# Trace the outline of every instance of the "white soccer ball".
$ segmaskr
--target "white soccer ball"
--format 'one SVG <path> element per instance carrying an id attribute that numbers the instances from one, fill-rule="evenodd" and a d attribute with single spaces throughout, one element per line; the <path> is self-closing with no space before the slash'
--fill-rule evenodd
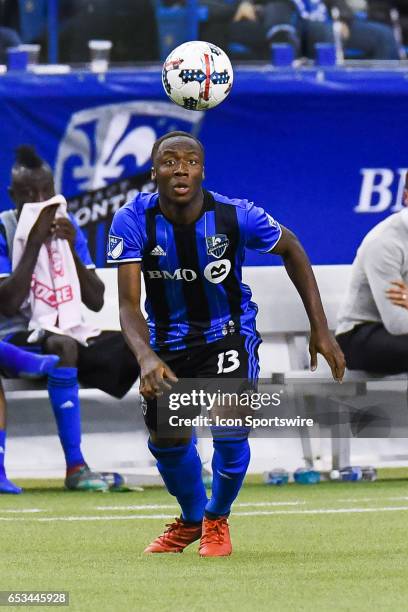
<path id="1" fill-rule="evenodd" d="M 228 96 L 233 84 L 233 71 L 230 60 L 223 50 L 210 43 L 199 41 L 191 41 L 183 44 L 174 49 L 165 60 L 162 71 L 162 80 L 164 89 L 173 102 L 189 110 L 204 110 L 212 108 L 218 105 Z"/>

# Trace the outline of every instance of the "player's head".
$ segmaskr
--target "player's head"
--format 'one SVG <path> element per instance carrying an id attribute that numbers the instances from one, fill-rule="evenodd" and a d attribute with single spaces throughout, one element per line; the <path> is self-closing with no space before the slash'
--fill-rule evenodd
<path id="1" fill-rule="evenodd" d="M 41 202 L 50 198 L 55 195 L 54 181 L 52 171 L 50 167 L 37 153 L 33 146 L 23 145 L 17 148 L 15 161 L 11 173 L 11 184 L 9 190 L 10 195 L 16 206 L 19 211 L 23 205 L 28 202 Z"/>
<path id="2" fill-rule="evenodd" d="M 201 190 L 204 177 L 204 150 L 201 142 L 189 133 L 180 131 L 176 131 L 166 134 L 156 141 L 152 150 L 152 179 L 156 181 L 160 195 L 166 197 L 169 201 L 181 204 L 189 204 Z"/>

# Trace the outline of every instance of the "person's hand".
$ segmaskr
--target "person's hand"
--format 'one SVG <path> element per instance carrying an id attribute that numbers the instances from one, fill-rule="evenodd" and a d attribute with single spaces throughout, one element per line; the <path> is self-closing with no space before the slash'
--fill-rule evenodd
<path id="1" fill-rule="evenodd" d="M 29 234 L 28 238 L 28 242 L 37 244 L 41 245 L 51 237 L 52 233 L 52 226 L 55 217 L 56 211 L 59 205 L 56 204 L 45 207 L 40 213 Z"/>
<path id="2" fill-rule="evenodd" d="M 347 41 L 350 37 L 350 33 L 351 34 L 349 25 L 345 22 L 341 22 L 341 36 L 343 41 Z"/>
<path id="3" fill-rule="evenodd" d="M 238 22 L 242 20 L 256 21 L 257 19 L 256 9 L 252 3 L 246 0 L 240 3 L 233 18 L 233 22 Z"/>
<path id="4" fill-rule="evenodd" d="M 386 292 L 387 298 L 395 305 L 408 309 L 408 285 L 401 281 L 392 281 L 391 286 Z"/>
<path id="5" fill-rule="evenodd" d="M 337 342 L 330 331 L 326 328 L 324 329 L 316 329 L 312 330 L 309 345 L 309 350 L 311 359 L 310 362 L 311 370 L 315 371 L 317 367 L 317 354 L 321 353 L 330 366 L 333 377 L 336 381 L 341 382 L 343 378 L 346 366 L 344 356 Z"/>
<path id="6" fill-rule="evenodd" d="M 76 230 L 74 226 L 68 218 L 64 217 L 60 217 L 55 220 L 52 226 L 52 233 L 54 238 L 58 238 L 67 240 L 72 248 L 74 248 L 76 237 Z"/>
<path id="7" fill-rule="evenodd" d="M 145 399 L 154 399 L 162 395 L 165 389 L 171 389 L 171 383 L 177 383 L 178 379 L 172 370 L 152 352 L 152 354 L 143 359 L 141 359 L 139 363 L 141 371 L 140 376 L 140 386 L 139 390 Z"/>

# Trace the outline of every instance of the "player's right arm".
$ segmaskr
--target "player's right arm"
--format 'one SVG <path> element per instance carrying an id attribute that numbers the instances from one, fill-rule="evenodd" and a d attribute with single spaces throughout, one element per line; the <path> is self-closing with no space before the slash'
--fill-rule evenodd
<path id="1" fill-rule="evenodd" d="M 28 237 L 24 253 L 18 265 L 13 272 L 11 269 L 11 261 L 6 253 L 0 255 L 8 259 L 9 275 L 0 282 L 0 312 L 5 316 L 12 316 L 16 314 L 29 293 L 32 276 L 42 244 L 50 237 L 52 225 L 58 205 L 46 207 L 40 214 L 36 222 L 33 226 Z"/>
<path id="2" fill-rule="evenodd" d="M 161 395 L 164 389 L 171 389 L 170 382 L 177 382 L 177 378 L 170 368 L 161 360 L 156 355 L 149 345 L 149 333 L 146 321 L 141 310 L 141 264 L 137 262 L 119 264 L 118 272 L 119 306 L 121 328 L 128 345 L 134 354 L 140 366 L 140 393 L 147 399 L 153 399 Z"/>

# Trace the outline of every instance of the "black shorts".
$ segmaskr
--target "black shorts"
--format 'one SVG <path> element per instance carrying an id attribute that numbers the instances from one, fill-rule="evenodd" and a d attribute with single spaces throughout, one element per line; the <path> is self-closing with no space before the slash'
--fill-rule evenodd
<path id="1" fill-rule="evenodd" d="M 137 361 L 125 341 L 120 331 L 104 331 L 98 336 L 88 340 L 88 346 L 78 345 L 78 378 L 81 385 L 86 388 L 97 388 L 116 398 L 122 398 L 133 385 L 139 376 L 140 371 Z M 5 338 L 6 341 L 32 352 L 45 353 L 44 344 L 46 340 L 51 334 L 47 333 L 39 343 L 28 343 L 27 340 L 32 332 L 22 331 Z"/>
<path id="2" fill-rule="evenodd" d="M 158 357 L 164 361 L 173 371 L 182 383 L 182 379 L 240 379 L 239 385 L 243 389 L 254 388 L 259 374 L 259 364 L 258 349 L 261 342 L 259 334 L 243 335 L 236 333 L 225 337 L 217 341 L 198 347 L 173 351 L 163 351 L 157 352 Z M 143 412 L 146 425 L 148 429 L 157 432 L 160 423 L 168 423 L 167 401 L 164 396 L 162 400 L 150 400 L 142 402 Z M 189 415 L 194 416 L 200 413 L 199 409 L 198 412 L 188 411 Z M 170 393 L 176 390 L 175 386 Z"/>

